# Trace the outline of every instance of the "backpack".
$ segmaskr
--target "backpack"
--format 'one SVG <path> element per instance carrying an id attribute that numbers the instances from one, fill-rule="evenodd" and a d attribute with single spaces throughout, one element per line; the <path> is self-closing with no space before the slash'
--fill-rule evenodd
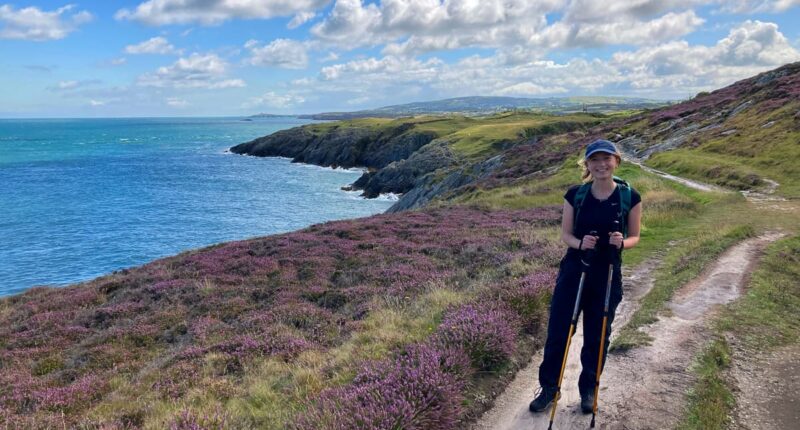
<path id="1" fill-rule="evenodd" d="M 627 221 L 631 206 L 631 187 L 626 181 L 618 177 L 614 176 L 613 179 L 617 184 L 620 192 L 620 206 L 621 210 L 618 214 L 620 224 L 622 227 L 623 236 L 627 238 L 627 229 L 628 225 Z M 577 223 L 579 214 L 584 201 L 592 186 L 592 181 L 590 181 L 581 185 L 577 191 L 575 197 L 575 216 L 573 222 L 574 228 L 577 228 Z"/>

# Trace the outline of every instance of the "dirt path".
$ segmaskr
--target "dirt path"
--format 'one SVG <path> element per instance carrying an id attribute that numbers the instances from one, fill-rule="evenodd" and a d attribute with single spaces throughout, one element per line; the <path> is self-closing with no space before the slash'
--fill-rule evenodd
<path id="1" fill-rule="evenodd" d="M 694 282 L 684 287 L 668 305 L 672 315 L 662 316 L 658 322 L 645 329 L 655 339 L 651 345 L 634 349 L 625 353 L 610 355 L 603 376 L 603 381 L 613 381 L 610 385 L 601 384 L 597 429 L 656 429 L 673 428 L 683 413 L 686 392 L 692 384 L 691 362 L 705 343 L 707 317 L 716 306 L 730 302 L 739 296 L 758 253 L 766 244 L 777 239 L 780 235 L 770 234 L 742 242 L 726 252 Z M 541 356 L 541 351 L 524 370 L 520 371 L 504 393 L 496 400 L 495 407 L 487 412 L 472 428 L 477 429 L 547 429 L 550 413 L 531 414 L 528 410 L 528 404 L 534 395 Z M 591 416 L 580 413 L 577 379 L 580 372 L 579 353 L 583 340 L 580 328 L 574 337 L 562 386 L 562 397 L 559 403 L 553 428 L 562 429 L 588 429 Z M 637 306 L 638 299 L 648 292 L 653 283 L 652 272 L 656 263 L 650 260 L 624 276 L 625 294 L 617 312 L 616 328 L 628 321 Z"/>
<path id="2" fill-rule="evenodd" d="M 736 407 L 733 412 L 731 429 L 740 430 L 761 430 L 798 428 L 800 421 L 800 347 L 794 345 L 765 353 L 753 353 L 749 351 L 738 351 L 734 344 L 733 365 L 730 373 L 735 384 Z"/>
<path id="3" fill-rule="evenodd" d="M 662 177 L 682 184 L 694 189 L 702 191 L 725 191 L 724 189 L 718 186 L 704 183 L 684 178 L 678 177 L 662 171 L 650 167 L 643 164 L 643 161 L 628 154 L 623 154 L 624 160 L 638 166 L 644 170 Z"/>

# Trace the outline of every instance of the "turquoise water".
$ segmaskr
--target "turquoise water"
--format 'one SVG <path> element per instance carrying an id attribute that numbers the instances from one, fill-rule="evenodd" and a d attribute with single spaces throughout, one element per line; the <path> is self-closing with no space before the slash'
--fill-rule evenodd
<path id="1" fill-rule="evenodd" d="M 290 163 L 288 159 L 246 157 L 225 152 L 229 147 L 276 131 L 308 122 L 292 118 L 276 118 L 245 121 L 235 118 L 137 119 L 0 120 L 0 296 L 16 293 L 36 285 L 63 285 L 94 278 L 114 270 L 137 265 L 186 250 L 220 242 L 289 231 L 322 221 L 365 216 L 385 211 L 393 202 L 389 199 L 366 200 L 339 188 L 360 177 L 360 171 L 324 168 Z"/>

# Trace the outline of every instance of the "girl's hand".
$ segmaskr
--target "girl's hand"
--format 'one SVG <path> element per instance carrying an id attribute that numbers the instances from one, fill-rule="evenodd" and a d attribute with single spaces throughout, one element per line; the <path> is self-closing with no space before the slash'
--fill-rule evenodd
<path id="1" fill-rule="evenodd" d="M 597 236 L 589 235 L 585 235 L 583 238 L 579 249 L 582 250 L 586 250 L 595 249 L 595 247 L 597 243 L 598 238 Z"/>
<path id="2" fill-rule="evenodd" d="M 618 249 L 621 249 L 623 244 L 623 234 L 620 232 L 610 232 L 609 235 L 609 243 L 614 246 Z"/>

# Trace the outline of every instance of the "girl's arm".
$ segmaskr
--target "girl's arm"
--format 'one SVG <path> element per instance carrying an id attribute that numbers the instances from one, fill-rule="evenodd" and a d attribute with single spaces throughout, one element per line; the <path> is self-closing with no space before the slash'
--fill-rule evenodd
<path id="1" fill-rule="evenodd" d="M 642 205 L 640 201 L 630 211 L 628 215 L 628 237 L 623 240 L 623 248 L 626 249 L 635 247 L 638 244 L 640 237 L 642 209 Z"/>
<path id="2" fill-rule="evenodd" d="M 561 239 L 568 247 L 576 249 L 594 249 L 596 243 L 597 237 L 588 235 L 584 236 L 583 241 L 575 236 L 573 235 L 574 211 L 573 207 L 565 198 L 563 207 L 561 225 Z"/>

